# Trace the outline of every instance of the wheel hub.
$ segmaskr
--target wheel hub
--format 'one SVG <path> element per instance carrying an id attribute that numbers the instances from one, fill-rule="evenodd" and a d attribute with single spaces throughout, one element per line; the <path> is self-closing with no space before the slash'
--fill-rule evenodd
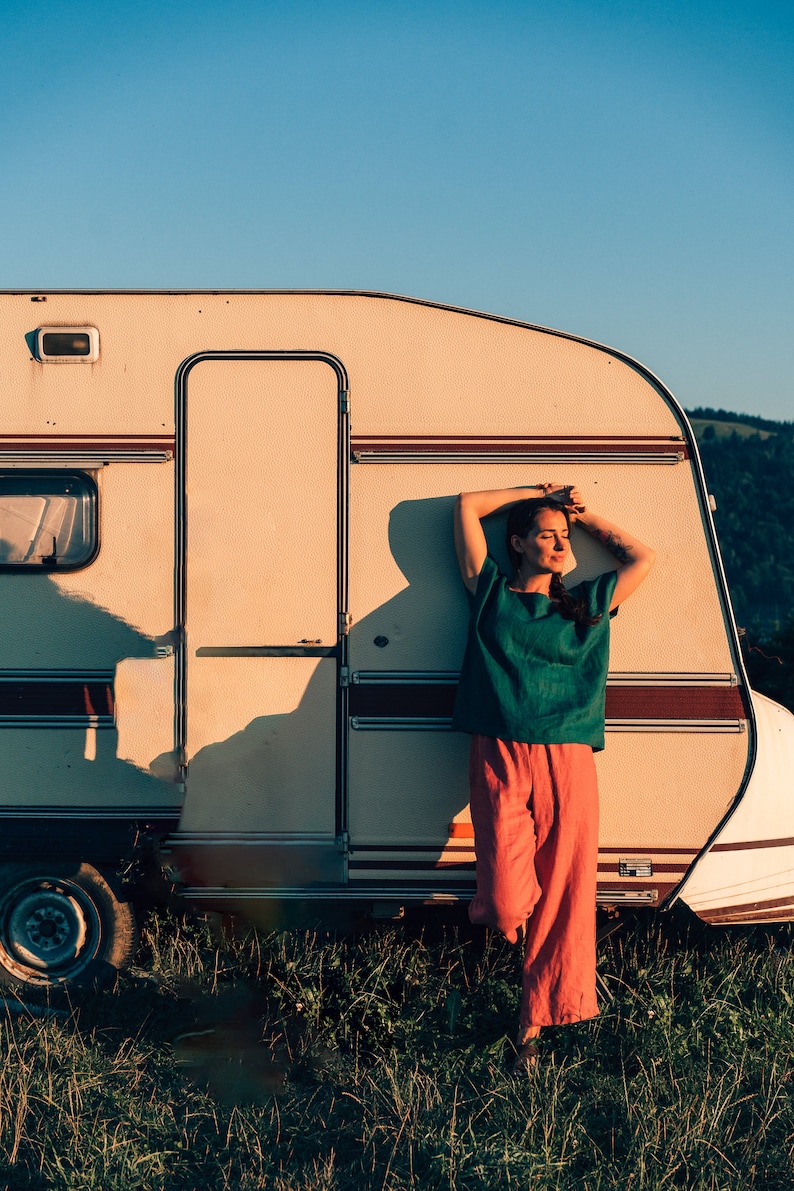
<path id="1" fill-rule="evenodd" d="M 76 897 L 66 889 L 41 887 L 25 893 L 16 900 L 6 919 L 6 941 L 11 953 L 17 961 L 43 971 L 77 963 L 89 933 L 89 924 L 85 910 Z"/>

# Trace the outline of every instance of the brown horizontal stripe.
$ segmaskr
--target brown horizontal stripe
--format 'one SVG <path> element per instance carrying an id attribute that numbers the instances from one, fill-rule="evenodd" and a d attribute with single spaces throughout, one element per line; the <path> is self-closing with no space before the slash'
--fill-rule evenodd
<path id="1" fill-rule="evenodd" d="M 640 442 L 634 441 L 616 442 L 572 440 L 537 440 L 497 441 L 479 440 L 467 441 L 458 439 L 431 442 L 427 441 L 395 440 L 390 442 L 378 441 L 353 440 L 351 447 L 353 451 L 390 454 L 401 451 L 417 454 L 470 454 L 474 452 L 486 454 L 546 454 L 553 453 L 564 454 L 587 453 L 609 455 L 630 452 L 649 455 L 677 453 L 688 459 L 689 453 L 687 444 L 679 442 Z"/>
<path id="2" fill-rule="evenodd" d="M 442 865 L 425 861 L 419 861 L 405 860 L 397 858 L 391 861 L 384 858 L 383 860 L 361 861 L 350 860 L 348 866 L 351 871 L 388 870 L 396 870 L 417 871 L 422 870 L 431 871 Z M 474 871 L 475 865 L 473 861 L 469 862 L 460 861 L 447 863 L 443 867 L 453 867 L 467 871 Z"/>
<path id="3" fill-rule="evenodd" d="M 606 718 L 611 719 L 688 719 L 733 720 L 747 718 L 741 691 L 738 687 L 608 687 L 606 694 Z M 350 714 L 355 716 L 392 718 L 409 717 L 447 718 L 452 715 L 457 685 L 425 684 L 409 685 L 380 683 L 371 685 L 355 683 L 350 686 Z"/>
<path id="4" fill-rule="evenodd" d="M 774 910 L 729 914 L 716 917 L 712 917 L 709 911 L 698 915 L 712 925 L 722 925 L 726 926 L 758 923 L 789 922 L 794 921 L 794 903 L 779 910 Z"/>
<path id="5" fill-rule="evenodd" d="M 445 852 L 471 852 L 471 848 L 461 844 L 439 843 L 377 843 L 357 844 L 353 843 L 352 852 L 368 855 L 380 852 L 393 854 L 422 852 L 437 853 L 439 848 L 444 848 Z"/>
<path id="6" fill-rule="evenodd" d="M 33 716 L 98 715 L 113 715 L 114 705 L 112 684 L 103 682 L 26 682 L 0 682 L 0 715 Z"/>
<path id="7" fill-rule="evenodd" d="M 584 444 L 615 441 L 624 442 L 659 442 L 686 445 L 682 437 L 661 435 L 621 435 L 617 434 L 607 435 L 534 435 L 532 439 L 519 435 L 496 435 L 492 436 L 472 435 L 368 435 L 366 441 L 389 442 L 522 442 L 552 442 L 563 441 L 567 443 L 574 442 Z M 359 443 L 366 440 L 353 436 L 352 442 Z"/>
<path id="8" fill-rule="evenodd" d="M 794 845 L 794 837 L 786 837 L 777 839 L 750 841 L 716 844 L 709 850 L 712 852 L 727 852 L 770 848 L 788 846 Z"/>
<path id="9" fill-rule="evenodd" d="M 626 859 L 649 859 L 653 866 L 654 874 L 663 872 L 684 874 L 697 854 L 697 850 L 627 844 L 623 847 L 609 847 L 599 848 L 599 856 L 616 855 Z M 474 839 L 474 825 L 466 822 L 454 822 L 449 824 L 449 834 L 451 838 Z M 598 868 L 599 872 L 619 872 L 618 864 L 606 861 L 599 861 Z M 669 862 L 657 862 L 654 856 L 658 855 L 680 857 L 677 863 Z"/>
<path id="10" fill-rule="evenodd" d="M 733 916 L 746 914 L 770 912 L 780 908 L 791 908 L 794 912 L 794 895 L 790 895 L 774 899 L 767 899 L 748 903 L 707 909 L 701 912 L 697 911 L 702 917 L 708 915 L 710 921 L 715 921 L 724 916 Z"/>
<path id="11" fill-rule="evenodd" d="M 606 695 L 606 718 L 630 719 L 635 718 L 706 719 L 746 719 L 747 713 L 741 691 L 738 687 L 608 687 Z"/>
<path id="12" fill-rule="evenodd" d="M 36 442 L 26 441 L 16 441 L 12 442 L 0 440 L 0 450 L 13 453 L 37 450 L 70 454 L 83 450 L 97 451 L 102 449 L 128 451 L 174 451 L 174 439 L 156 440 L 135 440 L 103 439 L 99 441 L 90 441 L 87 437 L 81 440 Z"/>
<path id="13" fill-rule="evenodd" d="M 683 858 L 694 858 L 698 852 L 697 848 L 660 847 L 653 845 L 632 845 L 621 846 L 607 846 L 599 847 L 599 854 L 618 854 L 622 857 L 652 857 L 656 855 L 679 855 Z"/>
<path id="14" fill-rule="evenodd" d="M 97 442 L 112 441 L 144 441 L 149 442 L 174 441 L 174 435 L 169 436 L 162 434 L 153 435 L 133 434 L 98 434 L 82 433 L 78 435 L 56 434 L 21 434 L 0 434 L 0 443 L 15 441 L 23 442 L 34 441 L 71 442 L 76 440 Z"/>

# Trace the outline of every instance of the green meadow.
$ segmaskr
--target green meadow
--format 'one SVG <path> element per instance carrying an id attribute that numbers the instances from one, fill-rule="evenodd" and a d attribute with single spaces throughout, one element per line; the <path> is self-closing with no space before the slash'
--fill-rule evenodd
<path id="1" fill-rule="evenodd" d="M 600 948 L 599 970 L 605 995 L 601 1015 L 589 1023 L 547 1030 L 541 1064 L 527 1076 L 510 1075 L 519 978 L 519 956 L 499 938 L 433 910 L 335 936 L 305 930 L 221 932 L 219 922 L 154 916 L 144 926 L 137 968 L 122 976 L 116 988 L 58 1005 L 25 1007 L 10 997 L 0 1013 L 2 1188 L 116 1191 L 249 1191 L 399 1191 L 410 1188 L 444 1191 L 579 1189 L 790 1190 L 794 1182 L 794 969 L 790 928 L 706 928 L 681 907 L 624 923 Z"/>

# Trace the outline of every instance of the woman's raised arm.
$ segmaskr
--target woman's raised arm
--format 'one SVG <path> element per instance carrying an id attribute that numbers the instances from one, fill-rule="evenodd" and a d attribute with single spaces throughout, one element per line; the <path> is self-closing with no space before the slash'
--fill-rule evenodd
<path id="1" fill-rule="evenodd" d="M 481 521 L 487 515 L 512 506 L 531 497 L 533 490 L 538 490 L 541 496 L 549 485 L 534 485 L 526 487 L 461 493 L 456 500 L 454 514 L 454 534 L 457 556 L 463 582 L 469 591 L 474 592 L 487 554 L 487 544 Z"/>
<path id="2" fill-rule="evenodd" d="M 579 525 L 604 546 L 618 560 L 617 581 L 610 608 L 615 609 L 636 590 L 649 573 L 655 561 L 655 551 L 635 537 L 600 515 L 592 512 L 584 506 L 580 492 L 574 487 L 570 493 L 570 502 L 567 506 L 571 522 Z M 552 491 L 563 486 L 551 485 Z"/>
<path id="3" fill-rule="evenodd" d="M 576 517 L 576 523 L 582 526 L 590 535 L 603 544 L 618 561 L 617 580 L 610 608 L 615 609 L 636 590 L 650 572 L 656 557 L 654 550 L 606 519 L 596 514 L 586 512 Z"/>

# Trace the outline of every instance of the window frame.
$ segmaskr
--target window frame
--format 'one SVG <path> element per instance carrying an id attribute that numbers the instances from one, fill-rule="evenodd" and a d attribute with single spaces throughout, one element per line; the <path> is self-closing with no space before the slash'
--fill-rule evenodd
<path id="1" fill-rule="evenodd" d="M 67 494 L 61 490 L 70 479 L 80 485 L 83 499 L 80 506 L 83 510 L 84 525 L 85 520 L 86 500 L 88 507 L 88 534 L 83 536 L 89 545 L 88 553 L 77 561 L 51 564 L 43 562 L 5 562 L 0 559 L 0 574 L 14 573 L 18 574 L 51 575 L 71 573 L 85 569 L 95 561 L 100 551 L 100 510 L 99 487 L 96 476 L 83 468 L 16 468 L 0 467 L 0 499 L 7 495 L 14 496 L 13 490 L 9 491 L 5 486 L 12 480 L 27 480 L 48 481 L 54 485 L 50 492 L 43 491 L 42 495 L 62 496 Z"/>

